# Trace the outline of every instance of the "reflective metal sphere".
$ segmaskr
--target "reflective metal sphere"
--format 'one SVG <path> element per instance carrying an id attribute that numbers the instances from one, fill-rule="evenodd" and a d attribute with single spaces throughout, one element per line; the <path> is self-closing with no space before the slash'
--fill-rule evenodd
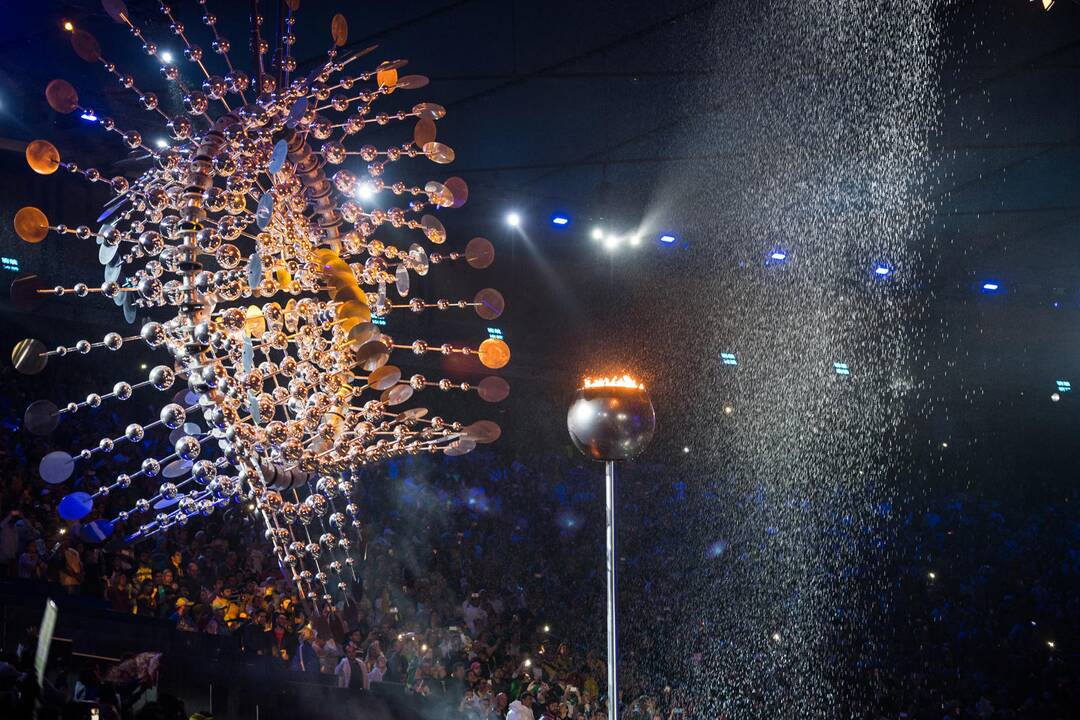
<path id="1" fill-rule="evenodd" d="M 567 416 L 568 429 L 575 446 L 587 457 L 597 460 L 626 460 L 642 452 L 651 440 L 655 430 L 655 414 L 649 395 L 644 389 L 612 386 L 578 389 Z"/>

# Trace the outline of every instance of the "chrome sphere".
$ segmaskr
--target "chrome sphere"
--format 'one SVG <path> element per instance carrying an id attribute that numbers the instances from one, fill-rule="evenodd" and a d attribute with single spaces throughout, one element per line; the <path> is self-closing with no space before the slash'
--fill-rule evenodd
<path id="1" fill-rule="evenodd" d="M 602 386 L 578 389 L 567 416 L 567 423 L 570 436 L 578 450 L 593 460 L 625 460 L 640 454 L 651 440 L 655 430 L 655 414 L 649 395 L 644 389 L 615 386 Z"/>

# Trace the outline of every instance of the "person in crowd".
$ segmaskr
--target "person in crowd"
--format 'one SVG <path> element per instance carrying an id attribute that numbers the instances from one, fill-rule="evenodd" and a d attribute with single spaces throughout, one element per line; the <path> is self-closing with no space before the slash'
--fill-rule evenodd
<path id="1" fill-rule="evenodd" d="M 356 690 L 365 690 L 369 688 L 367 669 L 359 657 L 358 647 L 350 642 L 346 647 L 346 653 L 335 668 L 338 687 Z"/>

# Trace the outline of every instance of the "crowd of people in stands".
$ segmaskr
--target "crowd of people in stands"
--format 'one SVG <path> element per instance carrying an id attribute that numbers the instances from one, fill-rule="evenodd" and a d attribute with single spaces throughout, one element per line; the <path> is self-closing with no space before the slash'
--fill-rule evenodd
<path id="1" fill-rule="evenodd" d="M 570 455 L 478 452 L 462 458 L 428 457 L 390 462 L 358 485 L 365 514 L 360 578 L 331 614 L 313 614 L 287 581 L 242 505 L 139 545 L 125 545 L 118 534 L 100 545 L 80 539 L 79 525 L 60 522 L 54 510 L 59 495 L 36 478 L 34 468 L 47 444 L 18 430 L 25 398 L 14 391 L 0 396 L 0 417 L 6 426 L 0 451 L 0 576 L 55 583 L 71 594 L 91 597 L 120 613 L 168 620 L 179 630 L 220 636 L 248 661 L 354 691 L 387 682 L 449 704 L 456 716 L 479 720 L 604 717 L 607 704 L 603 648 L 603 541 L 601 524 L 585 521 L 601 504 L 595 473 Z M 873 535 L 875 546 L 889 548 L 873 571 L 893 580 L 875 644 L 860 638 L 856 622 L 836 622 L 833 663 L 844 666 L 845 683 L 858 688 L 846 703 L 882 718 L 1066 718 L 1080 703 L 1080 683 L 1075 648 L 1080 639 L 1080 492 L 1058 489 L 1045 504 L 1009 505 L 956 492 L 928 499 L 917 509 L 889 512 Z M 688 585 L 646 582 L 651 577 L 690 577 L 703 562 L 701 552 L 687 552 L 681 526 L 705 499 L 702 490 L 657 467 L 649 503 L 627 509 L 623 603 L 631 616 L 648 610 L 674 637 L 699 637 L 701 606 L 678 599 Z M 694 669 L 710 667 L 710 642 L 701 636 L 683 646 L 663 641 L 647 622 L 632 622 L 625 632 L 623 715 L 643 720 L 738 716 L 725 709 L 724 693 Z M 94 445 L 93 425 L 122 426 L 116 409 L 101 409 L 100 424 L 84 418 L 49 441 L 49 448 Z M 776 686 L 733 693 L 761 696 L 759 710 L 790 681 L 777 674 Z M 99 464 L 88 471 L 105 475 L 115 470 Z M 5 388 L 21 387 L 5 376 Z"/>

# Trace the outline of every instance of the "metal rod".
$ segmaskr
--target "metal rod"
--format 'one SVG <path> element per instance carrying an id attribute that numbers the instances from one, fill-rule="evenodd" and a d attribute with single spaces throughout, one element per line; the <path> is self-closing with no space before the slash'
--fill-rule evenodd
<path id="1" fill-rule="evenodd" d="M 605 464 L 606 528 L 606 569 L 607 591 L 607 638 L 608 720 L 618 720 L 617 621 L 617 562 L 615 512 L 615 461 L 607 460 Z"/>

